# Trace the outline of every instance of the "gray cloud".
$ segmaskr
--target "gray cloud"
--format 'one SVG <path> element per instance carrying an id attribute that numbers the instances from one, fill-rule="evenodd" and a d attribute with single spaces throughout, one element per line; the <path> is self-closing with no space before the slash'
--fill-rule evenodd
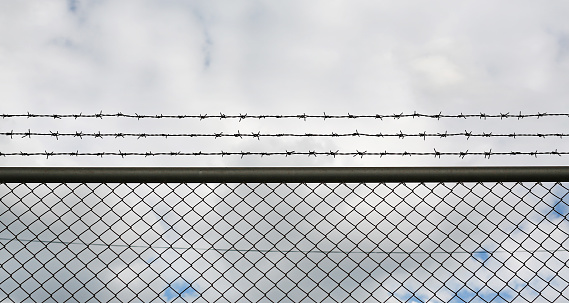
<path id="1" fill-rule="evenodd" d="M 541 5 L 526 3 L 512 7 L 488 2 L 450 3 L 446 1 L 415 5 L 355 2 L 322 3 L 249 1 L 238 4 L 228 2 L 178 1 L 53 1 L 19 3 L 2 2 L 1 87 L 6 112 L 77 113 L 81 112 L 200 113 L 337 113 L 393 113 L 418 111 L 427 113 L 530 112 L 565 112 L 564 97 L 567 93 L 564 37 L 568 31 L 564 21 L 564 4 Z M 170 140 L 166 143 L 145 141 L 132 143 L 104 140 L 27 141 L 3 139 L 7 150 L 125 150 L 130 147 L 156 151 L 161 148 L 194 151 L 197 145 L 215 151 L 254 148 L 258 150 L 282 150 L 347 149 L 407 151 L 443 151 L 530 150 L 537 143 L 527 140 L 419 140 L 288 140 L 252 142 L 245 140 Z M 78 121 L 62 123 L 35 120 L 1 121 L 2 128 L 9 129 L 92 130 L 97 131 L 125 129 L 179 131 L 188 129 L 212 132 L 227 130 L 268 131 L 285 128 L 298 132 L 370 130 L 462 131 L 466 129 L 555 132 L 563 129 L 564 119 L 521 121 L 427 121 L 421 120 L 300 123 L 296 122 L 206 123 L 133 123 L 110 119 L 97 123 Z M 266 157 L 262 159 L 183 159 L 187 165 L 499 165 L 543 165 L 561 163 L 564 158 L 544 157 L 537 159 L 525 157 L 458 159 L 394 158 L 390 161 L 379 159 L 320 158 L 316 159 Z M 0 159 L 19 165 L 178 165 L 179 159 L 64 159 Z M 549 138 L 538 142 L 543 150 L 565 149 L 565 141 Z"/>
<path id="2" fill-rule="evenodd" d="M 298 114 L 302 113 L 355 114 L 417 112 L 432 113 L 567 112 L 567 4 L 563 2 L 502 4 L 489 1 L 391 3 L 360 1 L 241 1 L 143 1 L 58 0 L 16 1 L 0 0 L 0 92 L 4 113 L 85 113 L 112 112 L 151 114 Z M 415 212 L 378 201 L 374 212 L 352 195 L 326 215 L 318 214 L 320 198 L 303 192 L 285 198 L 297 204 L 303 215 L 273 213 L 267 207 L 281 198 L 269 195 L 257 210 L 272 222 L 284 219 L 301 222 L 296 232 L 285 221 L 268 236 L 244 223 L 231 229 L 214 211 L 231 213 L 225 220 L 238 220 L 239 200 L 264 200 L 241 186 L 242 198 L 223 187 L 216 189 L 219 196 L 205 196 L 175 207 L 178 197 L 145 192 L 137 195 L 116 196 L 99 187 L 90 197 L 86 188 L 78 187 L 76 193 L 87 197 L 83 204 L 68 195 L 52 213 L 41 209 L 57 205 L 59 198 L 49 197 L 33 208 L 39 197 L 29 196 L 18 204 L 18 198 L 3 196 L 2 235 L 51 236 L 64 232 L 63 241 L 100 239 L 107 243 L 168 245 L 168 241 L 195 242 L 207 249 L 212 244 L 248 248 L 237 236 L 222 241 L 223 232 L 239 232 L 263 248 L 272 246 L 312 250 L 317 243 L 325 249 L 340 246 L 349 250 L 356 245 L 340 234 L 355 226 L 362 230 L 347 237 L 367 249 L 375 245 L 361 236 L 373 230 L 374 240 L 392 248 L 397 243 L 396 234 L 416 241 L 400 244 L 405 248 L 444 246 L 451 249 L 461 245 L 492 251 L 501 243 L 475 243 L 466 235 L 492 233 L 497 237 L 510 239 L 501 246 L 505 249 L 536 245 L 530 240 L 550 230 L 548 246 L 566 241 L 566 225 L 560 217 L 550 216 L 545 220 L 533 211 L 525 222 L 514 213 L 503 217 L 487 208 L 509 210 L 517 203 L 492 197 L 492 203 L 475 208 L 485 215 L 454 230 L 451 223 L 462 220 L 472 208 L 453 197 L 454 211 L 432 196 L 424 201 L 408 198 L 417 211 L 431 212 L 431 223 L 423 222 L 420 229 L 380 234 L 398 228 L 386 221 L 414 220 Z M 143 294 L 149 298 L 169 298 L 168 285 L 175 290 L 186 283 L 212 301 L 221 297 L 211 284 L 223 272 L 226 276 L 215 287 L 228 290 L 232 298 L 254 285 L 266 291 L 272 286 L 270 279 L 287 275 L 281 290 L 273 288 L 270 298 L 299 297 L 310 291 L 318 298 L 337 283 L 327 271 L 336 256 L 293 254 L 288 255 L 229 252 L 223 254 L 234 266 L 213 251 L 202 257 L 194 251 L 92 248 L 117 262 L 108 265 L 81 245 L 9 243 L 2 247 L 24 262 L 31 251 L 53 259 L 47 266 L 30 260 L 25 271 L 12 261 L 2 268 L 15 278 L 2 285 L 3 290 L 23 287 L 9 297 L 20 301 L 37 288 L 29 276 L 51 276 L 46 270 L 58 272 L 46 285 L 68 284 L 52 296 L 63 301 L 83 285 L 103 302 L 116 295 L 103 289 L 105 283 L 125 300 L 134 297 L 126 285 L 135 289 L 148 284 L 156 291 Z M 311 150 L 372 151 L 500 151 L 569 150 L 569 145 L 559 138 L 383 139 L 374 138 L 210 139 L 13 138 L 0 137 L 1 152 L 38 151 L 259 151 Z M 86 120 L 0 119 L 0 131 L 169 132 L 298 132 L 448 132 L 546 133 L 565 132 L 567 118 L 435 120 L 426 119 L 374 120 L 257 120 L 231 121 L 203 120 L 129 120 L 110 118 Z M 444 287 L 434 278 L 425 282 L 428 288 L 419 288 L 416 276 L 408 272 L 420 263 L 439 277 L 451 278 L 453 270 L 469 270 L 471 291 L 493 294 L 480 283 L 498 276 L 512 278 L 509 288 L 517 291 L 525 288 L 528 298 L 541 289 L 564 289 L 565 282 L 555 279 L 547 286 L 541 281 L 552 277 L 546 270 L 535 275 L 530 269 L 546 264 L 551 267 L 568 258 L 560 251 L 549 259 L 517 259 L 498 254 L 479 258 L 457 255 L 461 267 L 445 256 L 419 257 L 399 267 L 405 256 L 350 256 L 343 265 L 346 272 L 334 272 L 341 285 L 359 297 L 393 295 L 392 302 L 416 296 L 418 302 L 436 293 L 447 302 L 465 283 L 452 278 Z M 421 166 L 458 165 L 565 165 L 565 157 L 426 158 L 422 157 L 269 157 L 162 158 L 0 157 L 0 166 Z M 174 211 L 188 212 L 187 221 L 215 225 L 217 232 L 201 236 L 182 222 Z M 62 260 L 75 253 L 75 260 L 91 264 L 89 269 Z M 238 270 L 250 269 L 256 262 L 267 270 L 252 270 L 244 280 Z M 145 214 L 139 225 L 129 226 L 127 220 L 136 214 Z M 302 269 L 321 282 L 322 291 L 303 276 Z M 250 208 L 242 206 L 253 222 L 264 223 Z M 167 268 L 171 261 L 184 270 L 183 277 Z M 502 233 L 487 222 L 504 218 Z M 317 233 L 308 226 L 325 218 L 334 223 L 321 222 Z M 507 259 L 507 265 L 493 273 L 487 270 Z M 366 271 L 353 264 L 360 261 L 374 270 Z M 379 221 L 384 225 L 375 230 L 367 223 Z M 126 216 L 120 219 L 107 212 L 111 209 Z M 252 299 L 262 299 L 261 293 L 251 290 Z M 296 268 L 286 258 L 304 262 Z M 399 287 L 395 277 L 405 282 L 406 291 Z M 219 204 L 225 194 L 232 205 Z M 53 290 L 37 290 L 38 298 Z M 385 284 L 396 286 L 377 287 L 392 272 Z M 450 237 L 435 227 L 454 232 Z M 26 214 L 21 223 L 13 217 Z M 331 194 L 325 201 L 339 201 Z M 529 202 L 539 204 L 535 197 L 528 197 Z M 106 268 L 96 275 L 91 269 Z M 346 292 L 333 293 L 344 299 Z M 27 231 L 23 225 L 35 222 Z M 433 208 L 448 218 L 437 216 Z"/>

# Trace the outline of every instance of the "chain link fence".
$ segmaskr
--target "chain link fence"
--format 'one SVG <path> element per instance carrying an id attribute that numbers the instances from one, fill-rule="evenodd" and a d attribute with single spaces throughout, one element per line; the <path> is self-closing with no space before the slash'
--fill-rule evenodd
<path id="1" fill-rule="evenodd" d="M 297 182 L 188 182 L 148 183 L 144 182 L 90 183 L 68 173 L 76 182 L 43 182 L 0 182 L 0 302 L 423 302 L 569 302 L 569 221 L 569 184 L 566 175 L 557 182 L 524 181 L 515 182 L 516 174 L 512 173 L 507 182 L 481 180 L 433 182 L 394 182 L 304 182 L 301 177 Z"/>

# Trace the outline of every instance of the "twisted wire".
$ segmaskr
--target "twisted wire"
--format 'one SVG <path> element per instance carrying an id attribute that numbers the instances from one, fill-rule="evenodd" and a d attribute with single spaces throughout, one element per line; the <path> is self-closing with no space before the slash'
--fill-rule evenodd
<path id="1" fill-rule="evenodd" d="M 421 133 L 404 133 L 401 131 L 398 133 L 362 133 L 357 130 L 353 132 L 345 133 L 264 133 L 259 132 L 243 133 L 239 131 L 236 133 L 171 133 L 126 133 L 122 132 L 114 133 L 105 133 L 97 132 L 85 133 L 81 131 L 77 131 L 73 133 L 61 133 L 57 131 L 41 132 L 32 132 L 29 130 L 26 132 L 0 132 L 1 136 L 8 136 L 12 139 L 16 136 L 23 138 L 40 137 L 44 136 L 53 137 L 59 140 L 59 137 L 75 137 L 81 138 L 86 137 L 101 138 L 108 137 L 119 138 L 134 137 L 138 138 L 159 137 L 165 138 L 172 137 L 207 137 L 220 138 L 224 137 L 241 138 L 247 137 L 259 139 L 265 137 L 362 137 L 375 137 L 379 138 L 390 137 L 394 137 L 402 139 L 408 137 L 419 137 L 425 139 L 428 137 L 437 137 L 441 138 L 454 137 L 465 137 L 469 139 L 472 137 L 506 137 L 510 138 L 523 137 L 537 137 L 541 138 L 552 137 L 557 137 L 561 138 L 569 136 L 569 133 L 510 133 L 496 134 L 492 132 L 473 133 L 472 131 L 468 131 L 451 133 L 446 132 L 442 133 L 427 133 L 426 131 Z"/>
<path id="2" fill-rule="evenodd" d="M 101 112 L 93 114 L 36 114 L 32 113 L 18 114 L 0 114 L 3 119 L 8 118 L 51 118 L 55 119 L 72 118 L 76 119 L 81 118 L 98 118 L 100 119 L 109 117 L 143 119 L 197 119 L 201 120 L 210 119 L 239 119 L 239 121 L 246 119 L 266 119 L 270 118 L 279 119 L 301 119 L 303 120 L 315 118 L 320 119 L 352 119 L 365 118 L 378 119 L 425 118 L 439 119 L 446 118 L 457 118 L 461 119 L 474 118 L 482 119 L 495 118 L 503 119 L 514 118 L 518 119 L 529 118 L 558 117 L 569 117 L 569 113 L 542 113 L 522 114 L 521 110 L 518 114 L 503 113 L 491 114 L 482 113 L 474 114 L 443 114 L 440 112 L 437 114 L 428 114 L 413 112 L 414 113 L 384 114 L 378 114 L 360 115 L 356 114 L 330 115 L 325 113 L 321 114 L 314 114 L 274 115 L 251 115 L 247 114 L 229 115 L 221 113 L 213 115 L 204 114 L 192 115 L 166 115 L 162 114 L 148 115 L 140 114 L 136 113 L 132 114 L 114 113 L 105 113 Z"/>
<path id="3" fill-rule="evenodd" d="M 492 156 L 517 156 L 522 155 L 526 156 L 555 155 L 560 156 L 569 154 L 569 151 L 558 151 L 557 149 L 553 151 L 533 151 L 527 152 L 521 151 L 495 152 L 491 150 L 479 152 L 470 152 L 469 150 L 456 152 L 440 152 L 434 149 L 434 152 L 390 152 L 386 151 L 382 152 L 372 152 L 355 150 L 355 152 L 325 151 L 308 151 L 304 152 L 300 151 L 268 152 L 252 152 L 248 151 L 230 152 L 223 151 L 217 152 L 183 152 L 179 151 L 161 152 L 123 152 L 120 150 L 117 152 L 50 152 L 46 151 L 42 152 L 0 152 L 0 156 L 6 157 L 9 156 L 46 156 L 46 158 L 57 156 L 95 156 L 99 157 L 114 156 L 122 156 L 120 157 L 135 156 L 153 157 L 160 156 L 241 156 L 242 158 L 246 156 L 309 156 L 331 156 L 335 158 L 337 156 L 367 157 L 372 156 L 379 156 L 380 158 L 384 156 L 432 156 L 440 158 L 442 156 L 457 156 L 461 158 L 468 156 L 483 156 L 488 159 Z"/>

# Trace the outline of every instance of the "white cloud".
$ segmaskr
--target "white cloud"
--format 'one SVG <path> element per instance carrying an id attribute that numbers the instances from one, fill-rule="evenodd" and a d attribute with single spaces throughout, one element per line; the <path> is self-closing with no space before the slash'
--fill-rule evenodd
<path id="1" fill-rule="evenodd" d="M 412 62 L 412 67 L 418 72 L 425 76 L 424 81 L 431 83 L 436 87 L 446 86 L 459 83 L 463 80 L 463 76 L 455 65 L 444 56 L 429 56 L 418 58 Z"/>
<path id="2" fill-rule="evenodd" d="M 363 0 L 339 1 L 216 1 L 86 0 L 80 1 L 46 0 L 18 1 L 0 0 L 0 95 L 3 113 L 83 113 L 200 114 L 301 114 L 347 114 L 435 113 L 566 112 L 569 26 L 566 19 L 569 6 L 565 1 L 500 3 L 489 1 L 372 2 Z M 245 133 L 299 133 L 364 132 L 377 133 L 462 132 L 466 130 L 476 133 L 566 133 L 567 118 L 518 119 L 423 119 L 285 120 L 134 120 L 109 118 L 101 119 L 0 119 L 0 131 L 120 132 Z M 330 151 L 409 152 L 456 151 L 569 151 L 569 145 L 559 138 L 426 138 L 293 138 L 143 139 L 11 138 L 0 137 L 1 152 L 83 151 L 156 151 Z M 130 158 L 34 157 L 0 158 L 0 165 L 21 166 L 326 166 L 565 165 L 567 156 L 466 158 L 402 157 L 273 157 Z M 511 236 L 529 245 L 522 233 L 552 230 L 549 222 L 524 227 Z M 510 259 L 502 274 L 525 266 L 520 262 Z M 140 231 L 163 233 L 165 226 L 149 225 Z M 128 270 L 138 270 L 154 266 L 139 261 Z M 450 300 L 451 292 L 443 289 L 436 295 Z M 464 266 L 483 268 L 471 258 Z M 124 271 L 122 275 L 130 281 L 136 271 Z M 162 256 L 171 260 L 178 256 L 171 252 Z M 529 282 L 533 273 L 520 273 Z M 565 235 L 556 232 L 554 237 L 564 241 Z M 157 218 L 145 217 L 148 225 Z M 464 239 L 458 232 L 453 240 Z M 533 259 L 527 266 L 540 263 Z"/>
<path id="3" fill-rule="evenodd" d="M 258 1 L 212 3 L 201 1 L 74 1 L 55 1 L 2 2 L 0 57 L 0 88 L 6 112 L 76 113 L 80 112 L 209 113 L 338 113 L 393 113 L 418 111 L 427 113 L 530 112 L 564 112 L 567 69 L 564 39 L 568 32 L 563 13 L 565 3 L 537 4 L 526 2 L 517 5 L 474 2 L 453 3 L 447 1 L 407 4 L 359 1 L 312 2 L 296 1 L 277 3 Z M 351 148 L 349 140 L 288 140 L 252 142 L 244 140 L 141 142 L 132 145 L 108 139 L 96 144 L 91 140 L 37 141 L 5 140 L 9 150 L 71 150 L 104 149 L 116 151 L 133 147 L 151 150 L 167 147 L 194 151 L 197 144 L 214 150 L 239 150 L 256 146 L 260 150 Z M 519 164 L 542 165 L 560 163 L 564 158 L 545 156 L 536 159 L 526 157 L 451 159 L 441 160 L 423 157 L 382 159 L 321 157 L 317 159 L 268 157 L 261 159 L 184 159 L 187 165 L 370 165 L 474 165 Z M 536 141 L 510 140 L 408 140 L 354 140 L 359 149 L 400 151 L 447 151 L 528 150 Z M 454 131 L 475 128 L 498 132 L 502 127 L 519 133 L 527 129 L 514 121 L 491 123 L 479 121 L 429 121 L 413 119 L 391 123 L 357 120 L 347 130 L 372 129 Z M 159 123 L 132 123 L 108 119 L 104 125 L 77 120 L 63 124 L 35 120 L 1 121 L 3 128 L 82 129 L 87 125 L 96 130 L 151 129 Z M 16 165 L 175 165 L 178 159 L 72 159 L 68 158 L 36 159 L 9 159 Z M 285 128 L 298 132 L 319 131 L 328 132 L 339 123 L 302 123 L 287 121 Z M 212 132 L 225 127 L 232 132 L 246 123 L 191 123 L 193 131 Z M 563 128 L 564 120 L 531 121 L 529 128 L 557 131 Z M 550 138 L 539 143 L 544 150 L 565 149 L 563 141 Z M 280 122 L 251 123 L 252 131 L 267 131 L 281 126 Z M 160 123 L 160 128 L 172 132 L 188 129 L 186 123 Z"/>
<path id="4" fill-rule="evenodd" d="M 569 32 L 562 13 L 565 4 L 536 5 L 528 1 L 517 5 L 476 2 L 452 3 L 447 1 L 407 4 L 359 1 L 312 2 L 290 1 L 283 3 L 249 1 L 241 2 L 171 1 L 145 1 L 31 1 L 24 3 L 1 2 L 3 23 L 0 46 L 1 88 L 6 112 L 73 112 L 216 113 L 343 113 L 446 112 L 564 112 L 563 101 L 568 89 L 563 81 L 567 73 L 563 39 Z M 143 141 L 132 145 L 105 139 L 100 145 L 88 140 L 66 140 L 64 144 L 51 140 L 28 142 L 8 140 L 6 150 L 68 150 L 105 149 L 115 151 L 137 146 L 146 151 L 169 147 L 193 151 L 198 144 L 214 150 L 239 150 L 255 146 L 260 150 L 284 149 L 307 150 L 351 147 L 349 140 L 288 140 L 252 142 L 244 140 L 169 141 L 165 143 Z M 262 159 L 184 159 L 186 164 L 203 163 L 209 165 L 300 165 L 447 165 L 546 164 L 561 163 L 562 158 L 544 156 L 538 159 L 525 157 L 453 159 L 439 160 L 425 158 L 357 159 L 321 157 L 317 159 L 266 157 Z M 512 140 L 408 140 L 352 140 L 359 149 L 401 151 L 448 151 L 527 150 L 534 141 Z M 348 131 L 367 129 L 454 131 L 476 128 L 497 132 L 504 127 L 518 132 L 536 129 L 536 123 L 545 131 L 560 131 L 565 120 L 520 124 L 511 122 L 490 123 L 479 121 L 429 121 L 413 119 L 390 123 L 359 120 L 349 124 Z M 175 165 L 180 160 L 164 159 L 54 159 L 10 159 L 20 165 Z M 100 124 L 70 120 L 63 125 L 34 120 L 14 122 L 2 121 L 2 126 L 13 128 L 67 128 L 74 131 L 89 126 L 96 130 L 130 128 L 130 122 L 115 120 Z M 300 133 L 315 130 L 330 131 L 338 123 L 302 123 L 287 121 L 286 128 Z M 223 128 L 234 131 L 246 123 L 191 123 L 192 128 L 208 133 Z M 564 149 L 563 141 L 550 138 L 539 143 L 544 150 Z M 250 124 L 252 131 L 279 129 L 281 124 L 272 122 Z M 173 132 L 187 129 L 187 123 L 160 123 L 160 129 Z M 132 129 L 154 129 L 158 123 L 132 123 Z"/>

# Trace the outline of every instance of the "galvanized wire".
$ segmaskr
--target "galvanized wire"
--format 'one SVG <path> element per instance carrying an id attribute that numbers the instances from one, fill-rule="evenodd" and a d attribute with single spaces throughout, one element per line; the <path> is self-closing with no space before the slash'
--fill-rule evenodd
<path id="1" fill-rule="evenodd" d="M 442 157 L 457 156 L 461 158 L 478 156 L 488 158 L 495 156 L 560 156 L 569 154 L 569 151 L 556 149 L 510 150 L 495 151 L 490 147 L 485 147 L 486 150 L 454 150 L 440 151 L 436 148 L 425 150 L 365 150 L 365 146 L 354 150 L 317 150 L 306 145 L 302 150 L 272 150 L 244 150 L 233 146 L 228 152 L 224 147 L 214 150 L 167 150 L 155 151 L 147 150 L 123 151 L 123 147 L 115 147 L 110 150 L 74 150 L 58 150 L 54 147 L 48 147 L 42 151 L 34 150 L 25 151 L 20 148 L 0 149 L 0 157 L 18 157 L 43 156 L 47 158 L 59 156 L 87 156 L 104 157 L 117 156 L 124 157 L 189 156 L 236 156 L 240 157 L 291 156 L 322 156 L 333 157 L 342 156 L 355 157 L 420 156 Z M 102 139 L 107 138 L 135 138 L 139 139 L 150 138 L 240 138 L 250 138 L 259 140 L 263 138 L 310 138 L 325 137 L 334 139 L 341 138 L 396 138 L 400 139 L 417 138 L 425 140 L 429 138 L 479 138 L 484 139 L 503 138 L 514 139 L 522 137 L 527 138 L 566 138 L 569 133 L 561 132 L 475 132 L 466 130 L 462 132 L 402 132 L 361 132 L 357 130 L 346 132 L 302 132 L 298 133 L 286 132 L 281 133 L 260 131 L 243 133 L 239 131 L 227 133 L 221 132 L 194 132 L 190 133 L 170 132 L 124 132 L 119 130 L 103 132 L 63 131 L 31 131 L 2 131 L 0 135 L 11 139 L 22 138 L 51 137 L 57 140 L 64 137 L 77 139 L 90 138 Z M 247 114 L 231 115 L 222 114 L 214 115 L 203 114 L 197 115 L 149 115 L 116 113 L 114 114 L 101 112 L 93 114 L 35 114 L 31 113 L 21 114 L 1 114 L 3 119 L 16 118 L 47 118 L 58 119 L 71 118 L 75 119 L 86 118 L 178 119 L 195 119 L 199 120 L 214 119 L 232 119 L 241 121 L 245 119 L 349 119 L 400 119 L 404 118 L 459 119 L 476 118 L 483 121 L 487 119 L 511 119 L 569 117 L 569 114 L 561 113 L 512 114 L 508 113 L 490 114 L 483 113 L 475 114 L 432 114 L 416 113 L 357 115 L 352 114 L 342 115 L 310 115 L 306 114 L 288 115 L 251 115 Z"/>
<path id="2" fill-rule="evenodd" d="M 141 114 L 105 113 L 101 112 L 93 114 L 36 114 L 32 113 L 18 114 L 0 114 L 1 118 L 51 118 L 56 119 L 71 118 L 75 119 L 84 118 L 98 118 L 100 119 L 113 117 L 118 118 L 151 119 L 196 119 L 200 120 L 213 119 L 238 119 L 239 121 L 247 119 L 299 119 L 303 120 L 310 119 L 362 119 L 390 119 L 413 118 L 430 118 L 439 120 L 443 118 L 452 118 L 465 119 L 469 118 L 488 119 L 495 118 L 504 119 L 513 118 L 518 119 L 530 118 L 559 117 L 569 117 L 569 113 L 542 113 L 522 114 L 520 111 L 518 114 L 502 113 L 497 113 L 489 114 L 483 113 L 473 114 L 442 114 L 442 112 L 437 114 L 411 113 L 389 114 L 373 114 L 369 115 L 353 114 L 348 113 L 344 115 L 312 114 L 278 115 L 248 115 L 250 114 L 227 115 L 222 113 L 211 115 L 207 114 L 191 115 L 169 115 L 159 114 L 149 115 Z"/>
<path id="3" fill-rule="evenodd" d="M 176 156 L 239 156 L 242 158 L 248 156 L 258 156 L 262 157 L 269 156 L 306 156 L 310 157 L 325 156 L 334 157 L 338 156 L 365 157 L 406 156 L 434 156 L 435 158 L 443 156 L 457 156 L 462 159 L 468 156 L 482 156 L 488 159 L 493 156 L 530 156 L 534 157 L 543 156 L 557 156 L 568 155 L 569 151 L 558 151 L 557 149 L 552 151 L 509 151 L 497 152 L 492 150 L 475 152 L 469 150 L 456 152 L 440 152 L 433 148 L 434 152 L 412 152 L 404 151 L 400 152 L 376 151 L 362 151 L 356 150 L 355 152 L 333 151 L 318 151 L 314 150 L 304 151 L 296 151 L 268 152 L 264 151 L 258 152 L 245 151 L 231 152 L 224 151 L 216 152 L 206 152 L 200 151 L 188 152 L 180 151 L 158 152 L 146 151 L 148 152 L 124 152 L 120 150 L 117 152 L 52 152 L 45 151 L 43 152 L 0 152 L 0 157 L 19 157 L 44 156 L 48 159 L 56 156 L 90 156 L 101 157 L 119 156 L 123 158 L 136 156 L 141 157 Z"/>
<path id="4" fill-rule="evenodd" d="M 557 137 L 561 139 L 565 137 L 569 136 L 569 133 L 495 133 L 491 132 L 473 133 L 473 131 L 455 132 L 448 132 L 427 133 L 426 131 L 417 133 L 404 133 L 401 131 L 398 133 L 378 133 L 360 132 L 356 130 L 352 132 L 342 133 L 263 133 L 259 132 L 243 133 L 239 131 L 232 133 L 215 132 L 209 133 L 135 133 L 119 132 L 109 133 L 77 131 L 73 132 L 61 132 L 57 131 L 41 132 L 32 132 L 29 130 L 25 132 L 14 132 L 13 130 L 9 132 L 0 132 L 0 136 L 6 136 L 12 138 L 52 137 L 58 140 L 61 137 L 70 137 L 83 139 L 83 137 L 90 138 L 123 138 L 134 137 L 138 139 L 155 137 L 168 138 L 186 137 L 189 138 L 252 138 L 256 139 L 272 137 L 276 138 L 291 137 L 329 137 L 333 138 L 348 137 L 398 138 L 400 139 L 417 137 L 424 139 L 428 137 L 446 138 L 455 137 L 465 137 L 468 141 L 471 137 L 488 138 L 496 137 L 503 138 L 532 137 L 536 138 Z"/>

